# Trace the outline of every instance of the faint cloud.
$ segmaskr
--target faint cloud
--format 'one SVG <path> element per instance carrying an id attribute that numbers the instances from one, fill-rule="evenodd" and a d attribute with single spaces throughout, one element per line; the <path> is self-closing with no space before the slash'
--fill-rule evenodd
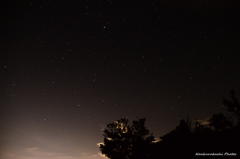
<path id="1" fill-rule="evenodd" d="M 104 158 L 100 155 L 98 154 L 100 153 L 91 153 L 85 152 L 87 153 L 81 153 L 81 157 L 78 159 L 101 159 Z"/>
<path id="2" fill-rule="evenodd" d="M 159 138 L 154 138 L 154 142 L 153 140 L 152 143 L 156 143 L 161 141 L 161 139 Z"/>
<path id="3" fill-rule="evenodd" d="M 107 156 L 100 153 L 97 154 L 103 158 L 109 158 Z"/>
<path id="4" fill-rule="evenodd" d="M 202 119 L 198 119 L 197 122 L 198 122 L 202 125 L 207 125 L 211 122 L 209 122 L 210 117 Z"/>
<path id="5" fill-rule="evenodd" d="M 99 148 L 101 144 L 105 144 L 102 142 L 98 143 L 97 144 L 97 145 Z"/>
<path id="6" fill-rule="evenodd" d="M 97 154 L 103 158 L 107 158 L 107 156 L 103 154 L 99 153 Z M 100 147 L 101 144 L 105 144 L 102 142 L 96 144 L 98 145 L 96 146 Z"/>

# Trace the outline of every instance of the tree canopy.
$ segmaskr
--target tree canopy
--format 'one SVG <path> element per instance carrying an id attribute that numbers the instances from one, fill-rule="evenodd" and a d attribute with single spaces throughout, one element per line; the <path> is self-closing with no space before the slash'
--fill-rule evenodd
<path id="1" fill-rule="evenodd" d="M 227 111 L 232 112 L 230 113 L 234 113 L 232 114 L 237 117 L 238 121 L 238 125 L 240 128 L 240 105 L 237 98 L 236 99 L 234 90 L 230 90 L 230 92 L 232 100 L 229 100 L 225 98 L 223 98 L 223 106 L 227 107 Z"/>
<path id="2" fill-rule="evenodd" d="M 154 141 L 154 137 L 153 136 L 150 132 L 145 126 L 145 123 L 146 119 L 144 118 L 132 121 L 132 125 L 129 124 L 129 120 L 125 118 L 121 119 L 107 125 L 107 127 L 103 132 L 104 139 L 104 143 L 100 145 L 100 151 L 105 155 L 111 159 L 133 159 L 141 157 L 143 157 L 147 159 L 149 155 L 148 150 L 150 145 Z"/>
<path id="3" fill-rule="evenodd" d="M 224 157 L 224 152 L 239 156 L 240 152 L 240 138 L 239 134 L 240 130 L 238 119 L 238 125 L 234 125 L 223 113 L 214 114 L 202 123 L 197 118 L 193 126 L 187 115 L 187 120 L 181 119 L 177 127 L 165 135 L 161 136 L 159 141 L 156 142 L 152 133 L 146 128 L 145 123 L 146 119 L 145 118 L 134 120 L 130 124 L 128 119 L 124 118 L 108 124 L 106 129 L 103 129 L 104 143 L 100 145 L 100 152 L 111 159 L 146 159 L 169 158 L 195 158 L 198 153 L 218 153 Z M 238 102 L 234 95 L 234 91 L 230 91 L 233 101 L 223 99 L 223 103 L 228 109 L 231 112 L 239 118 L 240 112 L 239 114 L 240 107 Z"/>

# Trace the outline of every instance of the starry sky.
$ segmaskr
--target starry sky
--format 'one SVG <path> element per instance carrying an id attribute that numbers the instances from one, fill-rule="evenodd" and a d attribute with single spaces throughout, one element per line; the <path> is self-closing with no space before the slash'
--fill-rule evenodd
<path id="1" fill-rule="evenodd" d="M 177 126 L 181 118 L 185 118 L 189 112 L 191 120 L 209 118 L 213 113 L 226 112 L 226 108 L 222 107 L 222 97 L 230 98 L 229 89 L 234 89 L 237 97 L 240 97 L 240 33 L 239 2 L 235 1 L 213 0 L 197 0 L 169 1 L 165 0 L 133 1 L 105 0 L 94 1 L 88 0 L 44 0 L 34 1 L 2 2 L 1 31 L 1 55 L 0 128 L 0 155 L 2 159 L 102 159 L 97 143 L 103 142 L 102 131 L 107 124 L 124 117 L 128 118 L 130 121 L 139 118 L 146 118 L 146 125 L 156 138 L 166 134 Z"/>

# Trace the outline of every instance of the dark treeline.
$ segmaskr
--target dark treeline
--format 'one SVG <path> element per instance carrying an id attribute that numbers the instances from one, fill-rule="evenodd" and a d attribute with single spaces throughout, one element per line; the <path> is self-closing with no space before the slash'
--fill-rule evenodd
<path id="1" fill-rule="evenodd" d="M 100 152 L 111 159 L 147 159 L 170 158 L 189 158 L 202 157 L 206 158 L 210 157 L 223 158 L 229 157 L 234 158 L 239 158 L 240 154 L 240 104 L 234 95 L 234 91 L 230 91 L 232 100 L 223 99 L 223 104 L 227 109 L 237 120 L 234 125 L 234 122 L 221 113 L 213 114 L 214 115 L 202 124 L 199 120 L 191 121 L 188 115 L 186 119 L 181 119 L 175 129 L 165 135 L 160 137 L 160 141 L 156 141 L 155 137 L 150 132 L 145 126 L 146 118 L 134 120 L 130 126 L 128 119 L 121 119 L 107 125 L 107 128 L 103 131 L 104 143 L 100 145 Z"/>

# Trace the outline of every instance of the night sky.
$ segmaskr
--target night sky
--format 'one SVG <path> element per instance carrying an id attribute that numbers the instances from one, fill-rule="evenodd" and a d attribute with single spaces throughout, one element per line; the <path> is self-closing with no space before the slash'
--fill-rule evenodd
<path id="1" fill-rule="evenodd" d="M 1 12 L 1 60 L 0 131 L 0 159 L 101 159 L 98 143 L 103 142 L 102 131 L 107 124 L 125 117 L 131 121 L 140 118 L 146 118 L 146 126 L 155 137 L 159 137 L 174 129 L 178 124 L 181 118 L 185 118 L 189 112 L 191 120 L 209 118 L 213 113 L 226 112 L 226 108 L 222 107 L 222 97 L 230 98 L 229 89 L 235 89 L 236 96 L 240 98 L 240 26 L 239 5 L 237 1 L 211 0 L 156 1 L 151 0 L 141 1 L 132 1 L 108 0 L 94 1 L 86 0 L 80 1 L 57 0 L 59 1 L 50 0 L 46 1 L 19 1 L 15 3 L 3 2 Z"/>

